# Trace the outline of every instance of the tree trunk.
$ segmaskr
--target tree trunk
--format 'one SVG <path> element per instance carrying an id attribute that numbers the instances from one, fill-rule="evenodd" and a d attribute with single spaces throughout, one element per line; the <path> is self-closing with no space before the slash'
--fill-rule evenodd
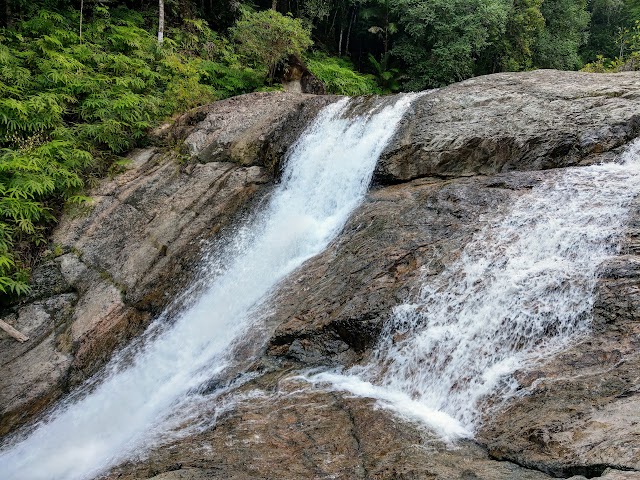
<path id="1" fill-rule="evenodd" d="M 338 11 L 336 8 L 336 13 L 335 11 L 334 15 L 330 28 L 324 33 L 327 35 L 331 34 L 334 30 L 335 23 Z"/>
<path id="2" fill-rule="evenodd" d="M 342 26 L 340 29 L 339 42 L 338 51 L 338 55 L 339 57 L 342 56 L 342 49 L 343 35 L 344 29 Z"/>
<path id="3" fill-rule="evenodd" d="M 159 15 L 158 36 L 158 44 L 162 44 L 163 43 L 164 35 L 164 0 L 159 0 Z"/>
<path id="4" fill-rule="evenodd" d="M 10 27 L 11 25 L 11 15 L 12 15 L 10 2 L 12 1 L 10 0 L 5 0 L 4 3 L 4 7 L 3 9 L 5 13 L 5 17 L 2 26 L 6 27 Z"/>
<path id="5" fill-rule="evenodd" d="M 277 11 L 277 0 L 272 0 L 272 10 Z"/>
<path id="6" fill-rule="evenodd" d="M 83 14 L 83 10 L 84 0 L 81 0 L 80 10 L 80 14 L 79 33 L 79 40 L 81 44 L 82 42 L 82 34 Z"/>
<path id="7" fill-rule="evenodd" d="M 19 342 L 23 343 L 29 340 L 29 337 L 28 337 L 17 330 L 10 325 L 0 319 L 0 329 L 4 330 L 8 334 Z"/>
<path id="8" fill-rule="evenodd" d="M 345 49 L 345 54 L 349 56 L 349 48 L 351 32 L 352 24 L 353 24 L 356 17 L 357 7 L 358 6 L 354 7 L 353 13 L 351 17 L 348 29 L 347 34 Z"/>

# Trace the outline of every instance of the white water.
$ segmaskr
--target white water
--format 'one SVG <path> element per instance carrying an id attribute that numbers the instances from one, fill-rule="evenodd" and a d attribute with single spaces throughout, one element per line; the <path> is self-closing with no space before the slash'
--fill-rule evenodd
<path id="1" fill-rule="evenodd" d="M 498 393 L 504 400 L 514 393 L 517 385 L 511 376 L 516 370 L 542 358 L 589 329 L 598 266 L 617 251 L 617 241 L 624 231 L 629 202 L 640 193 L 640 144 L 638 140 L 622 158 L 621 163 L 569 169 L 550 178 L 517 201 L 503 220 L 484 229 L 465 247 L 460 259 L 435 278 L 425 278 L 419 296 L 396 308 L 370 364 L 344 372 L 326 372 L 306 377 L 312 382 L 329 383 L 334 388 L 377 399 L 379 404 L 408 418 L 426 423 L 446 440 L 471 436 L 478 424 L 482 402 L 488 394 Z"/>
<path id="2" fill-rule="evenodd" d="M 226 268 L 194 303 L 176 319 L 174 324 L 147 344 L 136 356 L 131 364 L 116 359 L 109 370 L 108 377 L 83 396 L 77 396 L 59 407 L 24 439 L 7 447 L 0 455 L 0 472 L 3 480 L 78 480 L 91 478 L 154 444 L 154 437 L 179 422 L 175 417 L 178 403 L 181 410 L 189 411 L 188 397 L 199 398 L 194 392 L 205 382 L 234 363 L 229 354 L 235 342 L 244 335 L 256 320 L 256 313 L 252 309 L 266 297 L 280 280 L 306 260 L 322 251 L 343 227 L 349 215 L 366 194 L 376 162 L 414 96 L 406 94 L 394 104 L 354 119 L 345 119 L 341 116 L 349 105 L 346 99 L 326 107 L 293 148 L 285 167 L 282 181 L 261 213 L 232 239 L 224 263 Z"/>

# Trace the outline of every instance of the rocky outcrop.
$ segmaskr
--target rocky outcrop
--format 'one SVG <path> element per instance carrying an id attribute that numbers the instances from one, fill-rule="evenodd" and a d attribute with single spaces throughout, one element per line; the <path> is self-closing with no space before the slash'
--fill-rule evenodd
<path id="1" fill-rule="evenodd" d="M 340 239 L 285 284 L 276 300 L 279 306 L 274 334 L 270 340 L 268 354 L 313 366 L 323 364 L 350 365 L 366 357 L 391 309 L 417 288 L 419 275 L 436 275 L 455 260 L 472 235 L 488 221 L 495 221 L 516 198 L 540 181 L 556 173 L 551 168 L 588 164 L 613 158 L 628 141 L 638 135 L 637 108 L 640 76 L 605 76 L 541 72 L 520 75 L 500 75 L 474 79 L 420 98 L 376 168 L 378 184 L 403 183 L 374 190 L 349 222 Z M 528 393 L 512 401 L 503 412 L 486 419 L 478 439 L 487 446 L 492 457 L 565 478 L 575 475 L 632 478 L 637 474 L 620 472 L 640 469 L 640 406 L 638 393 L 640 370 L 638 319 L 640 315 L 640 261 L 638 245 L 640 214 L 637 208 L 630 217 L 628 238 L 620 256 L 603 266 L 598 290 L 593 334 L 533 371 L 519 372 L 519 380 Z"/>
<path id="2" fill-rule="evenodd" d="M 378 189 L 370 193 L 364 205 L 351 217 L 340 238 L 285 283 L 275 300 L 278 308 L 273 321 L 277 326 L 269 344 L 268 354 L 299 361 L 309 365 L 336 364 L 349 365 L 361 359 L 375 342 L 392 307 L 401 303 L 420 285 L 419 276 L 436 275 L 456 259 L 467 242 L 488 221 L 492 221 L 519 196 L 541 180 L 545 176 L 537 172 L 531 173 L 518 172 L 514 174 L 443 181 L 435 179 L 421 179 L 409 183 Z"/>
<path id="3" fill-rule="evenodd" d="M 178 147 L 182 155 L 202 163 L 219 162 L 229 162 L 245 166 L 256 165 L 265 167 L 272 173 L 277 173 L 280 162 L 289 147 L 295 142 L 309 122 L 323 106 L 335 101 L 338 97 L 271 93 L 245 95 L 231 98 L 205 106 L 188 113 L 177 120 L 168 131 L 159 130 L 156 134 L 164 143 Z"/>
<path id="4" fill-rule="evenodd" d="M 269 376 L 317 365 L 351 365 L 366 358 L 393 306 L 405 300 L 418 285 L 418 277 L 436 275 L 455 260 L 475 232 L 501 216 L 517 198 L 542 181 L 561 172 L 551 169 L 611 159 L 638 133 L 636 122 L 639 86 L 636 76 L 598 76 L 550 72 L 534 72 L 526 74 L 493 76 L 465 82 L 420 98 L 378 166 L 377 185 L 334 243 L 324 252 L 304 265 L 282 285 L 272 302 L 278 307 L 268 320 L 273 330 L 263 358 L 253 367 L 264 375 L 253 387 L 260 388 L 264 396 L 236 406 L 212 430 L 153 452 L 147 461 L 119 468 L 112 474 L 130 478 L 186 479 L 197 478 L 469 478 L 548 478 L 552 477 L 631 479 L 638 477 L 634 445 L 638 445 L 634 415 L 638 410 L 634 395 L 638 376 L 635 366 L 638 277 L 636 273 L 637 226 L 632 221 L 625 256 L 613 261 L 600 285 L 595 334 L 543 367 L 518 374 L 522 385 L 533 385 L 531 395 L 518 398 L 504 411 L 486 420 L 480 435 L 481 445 L 466 442 L 453 451 L 413 426 L 372 407 L 368 401 L 290 386 Z M 455 102 L 465 108 L 456 118 Z M 478 151 L 477 139 L 488 139 Z"/>
<path id="5" fill-rule="evenodd" d="M 33 292 L 26 300 L 5 312 L 3 319 L 30 337 L 28 342 L 20 344 L 0 331 L 0 434 L 5 433 L 47 406 L 56 398 L 104 365 L 114 351 L 143 330 L 151 318 L 183 288 L 195 272 L 203 241 L 212 238 L 233 221 L 251 201 L 266 191 L 288 146 L 322 106 L 331 101 L 330 97 L 278 94 L 252 94 L 217 103 L 186 114 L 170 126 L 156 132 L 158 146 L 131 153 L 125 172 L 102 182 L 91 193 L 92 203 L 87 209 L 68 212 L 54 231 L 48 260 L 34 271 Z"/>
<path id="6" fill-rule="evenodd" d="M 590 163 L 602 160 L 602 154 L 621 146 L 640 133 L 640 114 L 637 109 L 640 81 L 637 72 L 609 75 L 541 70 L 519 74 L 500 74 L 480 77 L 452 85 L 415 101 L 414 113 L 401 124 L 396 137 L 389 145 L 378 163 L 376 175 L 379 182 L 400 182 L 426 176 L 451 177 L 485 175 L 517 170 L 538 170 Z"/>
<path id="7" fill-rule="evenodd" d="M 264 343 L 254 342 L 259 353 L 250 370 L 257 376 L 240 390 L 255 393 L 221 414 L 216 425 L 151 452 L 147 459 L 118 467 L 106 478 L 167 480 L 212 478 L 521 479 L 535 480 L 555 477 L 634 479 L 640 469 L 638 429 L 640 363 L 637 325 L 640 285 L 638 247 L 640 212 L 634 214 L 625 253 L 606 266 L 599 288 L 594 333 L 580 343 L 517 377 L 529 393 L 513 400 L 506 409 L 487 418 L 476 442 L 465 442 L 452 450 L 422 429 L 375 408 L 369 401 L 307 388 L 290 378 L 291 371 L 322 365 L 352 365 L 366 359 L 391 309 L 419 287 L 418 278 L 438 274 L 456 259 L 477 230 L 501 217 L 516 199 L 563 167 L 613 159 L 640 130 L 640 77 L 634 73 L 603 75 L 543 71 L 476 78 L 419 97 L 377 165 L 374 187 L 336 241 L 287 279 L 274 296 Z M 159 146 L 136 153 L 127 172 L 101 184 L 94 192 L 95 204 L 89 214 L 66 217 L 54 235 L 56 250 L 39 271 L 33 296 L 3 317 L 33 339 L 23 345 L 0 335 L 0 357 L 8 375 L 0 381 L 1 431 L 7 431 L 103 364 L 111 352 L 140 330 L 192 276 L 201 241 L 221 234 L 277 177 L 283 155 L 318 109 L 334 98 L 278 94 L 255 94 L 212 104 L 189 113 L 155 134 Z M 363 100 L 352 107 L 352 115 L 393 98 Z"/>
<path id="8" fill-rule="evenodd" d="M 310 72 L 302 60 L 297 55 L 290 55 L 286 61 L 276 69 L 276 78 L 280 78 L 283 86 L 284 90 L 289 92 L 306 93 L 318 95 L 326 95 L 326 88 L 323 82 Z"/>
<path id="9" fill-rule="evenodd" d="M 417 285 L 418 270 L 427 268 L 429 275 L 435 275 L 454 260 L 464 246 L 486 221 L 495 220 L 517 197 L 554 172 L 552 168 L 610 160 L 620 153 L 620 148 L 640 133 L 640 77 L 636 74 L 603 75 L 548 71 L 537 71 L 524 74 L 500 74 L 469 80 L 423 96 L 416 101 L 383 154 L 376 171 L 378 185 L 345 227 L 340 239 L 286 282 L 275 301 L 279 308 L 273 323 L 277 326 L 268 352 L 315 365 L 325 363 L 349 364 L 359 359 L 375 341 L 390 308 L 402 301 Z M 403 183 L 383 189 L 384 183 Z M 479 147 L 477 139 L 492 147 Z"/>

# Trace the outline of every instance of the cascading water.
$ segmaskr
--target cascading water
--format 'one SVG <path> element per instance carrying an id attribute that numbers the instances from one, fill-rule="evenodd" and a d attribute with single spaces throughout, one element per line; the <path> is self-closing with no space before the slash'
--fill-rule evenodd
<path id="1" fill-rule="evenodd" d="M 6 447 L 0 455 L 0 471 L 4 480 L 75 480 L 92 478 L 114 465 L 149 447 L 155 436 L 180 421 L 175 418 L 176 410 L 189 411 L 189 397 L 198 398 L 197 391 L 206 381 L 233 364 L 232 347 L 252 326 L 257 315 L 251 310 L 265 298 L 279 281 L 309 258 L 321 252 L 343 227 L 349 215 L 366 194 L 377 159 L 415 95 L 400 96 L 394 105 L 380 105 L 368 114 L 350 119 L 344 117 L 350 103 L 347 98 L 326 107 L 293 148 L 286 163 L 282 181 L 261 213 L 232 239 L 224 263 L 226 267 L 198 298 L 164 331 L 154 336 L 133 358 L 117 358 L 112 362 L 105 379 L 60 406 L 23 439 Z"/>
<path id="2" fill-rule="evenodd" d="M 640 141 L 636 141 L 620 162 L 572 169 L 550 174 L 550 178 L 517 201 L 504 220 L 481 230 L 465 248 L 460 259 L 435 278 L 426 279 L 417 298 L 395 309 L 370 363 L 343 373 L 325 372 L 305 377 L 310 381 L 329 384 L 357 395 L 378 399 L 380 404 L 408 418 L 425 422 L 446 440 L 472 436 L 480 417 L 479 408 L 484 397 L 493 392 L 506 400 L 518 387 L 509 374 L 562 346 L 589 328 L 598 266 L 617 251 L 617 241 L 624 231 L 628 205 L 640 192 Z"/>

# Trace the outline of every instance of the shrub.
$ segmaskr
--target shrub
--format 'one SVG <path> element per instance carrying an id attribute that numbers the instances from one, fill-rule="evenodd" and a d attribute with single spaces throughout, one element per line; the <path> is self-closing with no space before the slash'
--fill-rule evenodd
<path id="1" fill-rule="evenodd" d="M 65 203 L 87 201 L 79 194 L 90 176 L 103 174 L 155 124 L 169 115 L 216 99 L 260 86 L 254 71 L 239 66 L 231 49 L 201 22 L 189 22 L 175 40 L 167 39 L 160 49 L 153 34 L 144 29 L 143 16 L 125 8 L 108 9 L 103 6 L 95 6 L 91 21 L 84 25 L 82 43 L 77 33 L 77 13 L 72 11 L 63 14 L 42 10 L 28 20 L 18 23 L 12 30 L 0 30 L 0 295 L 19 295 L 28 291 L 28 270 L 38 250 L 46 242 L 46 234 Z M 193 52 L 203 51 L 208 59 L 198 58 Z"/>
<path id="2" fill-rule="evenodd" d="M 255 67 L 264 71 L 268 77 L 269 81 L 273 81 L 274 73 L 279 63 L 286 59 L 290 55 L 301 56 L 312 44 L 310 30 L 304 26 L 301 20 L 289 16 L 285 16 L 273 10 L 255 12 L 246 10 L 231 30 L 231 36 L 237 44 L 239 54 L 245 58 Z"/>
<path id="3" fill-rule="evenodd" d="M 356 72 L 352 64 L 347 60 L 334 57 L 329 57 L 322 53 L 315 53 L 307 58 L 307 68 L 326 85 L 328 93 L 353 96 L 380 93 L 380 89 L 377 84 L 374 76 L 370 75 L 364 75 Z"/>

